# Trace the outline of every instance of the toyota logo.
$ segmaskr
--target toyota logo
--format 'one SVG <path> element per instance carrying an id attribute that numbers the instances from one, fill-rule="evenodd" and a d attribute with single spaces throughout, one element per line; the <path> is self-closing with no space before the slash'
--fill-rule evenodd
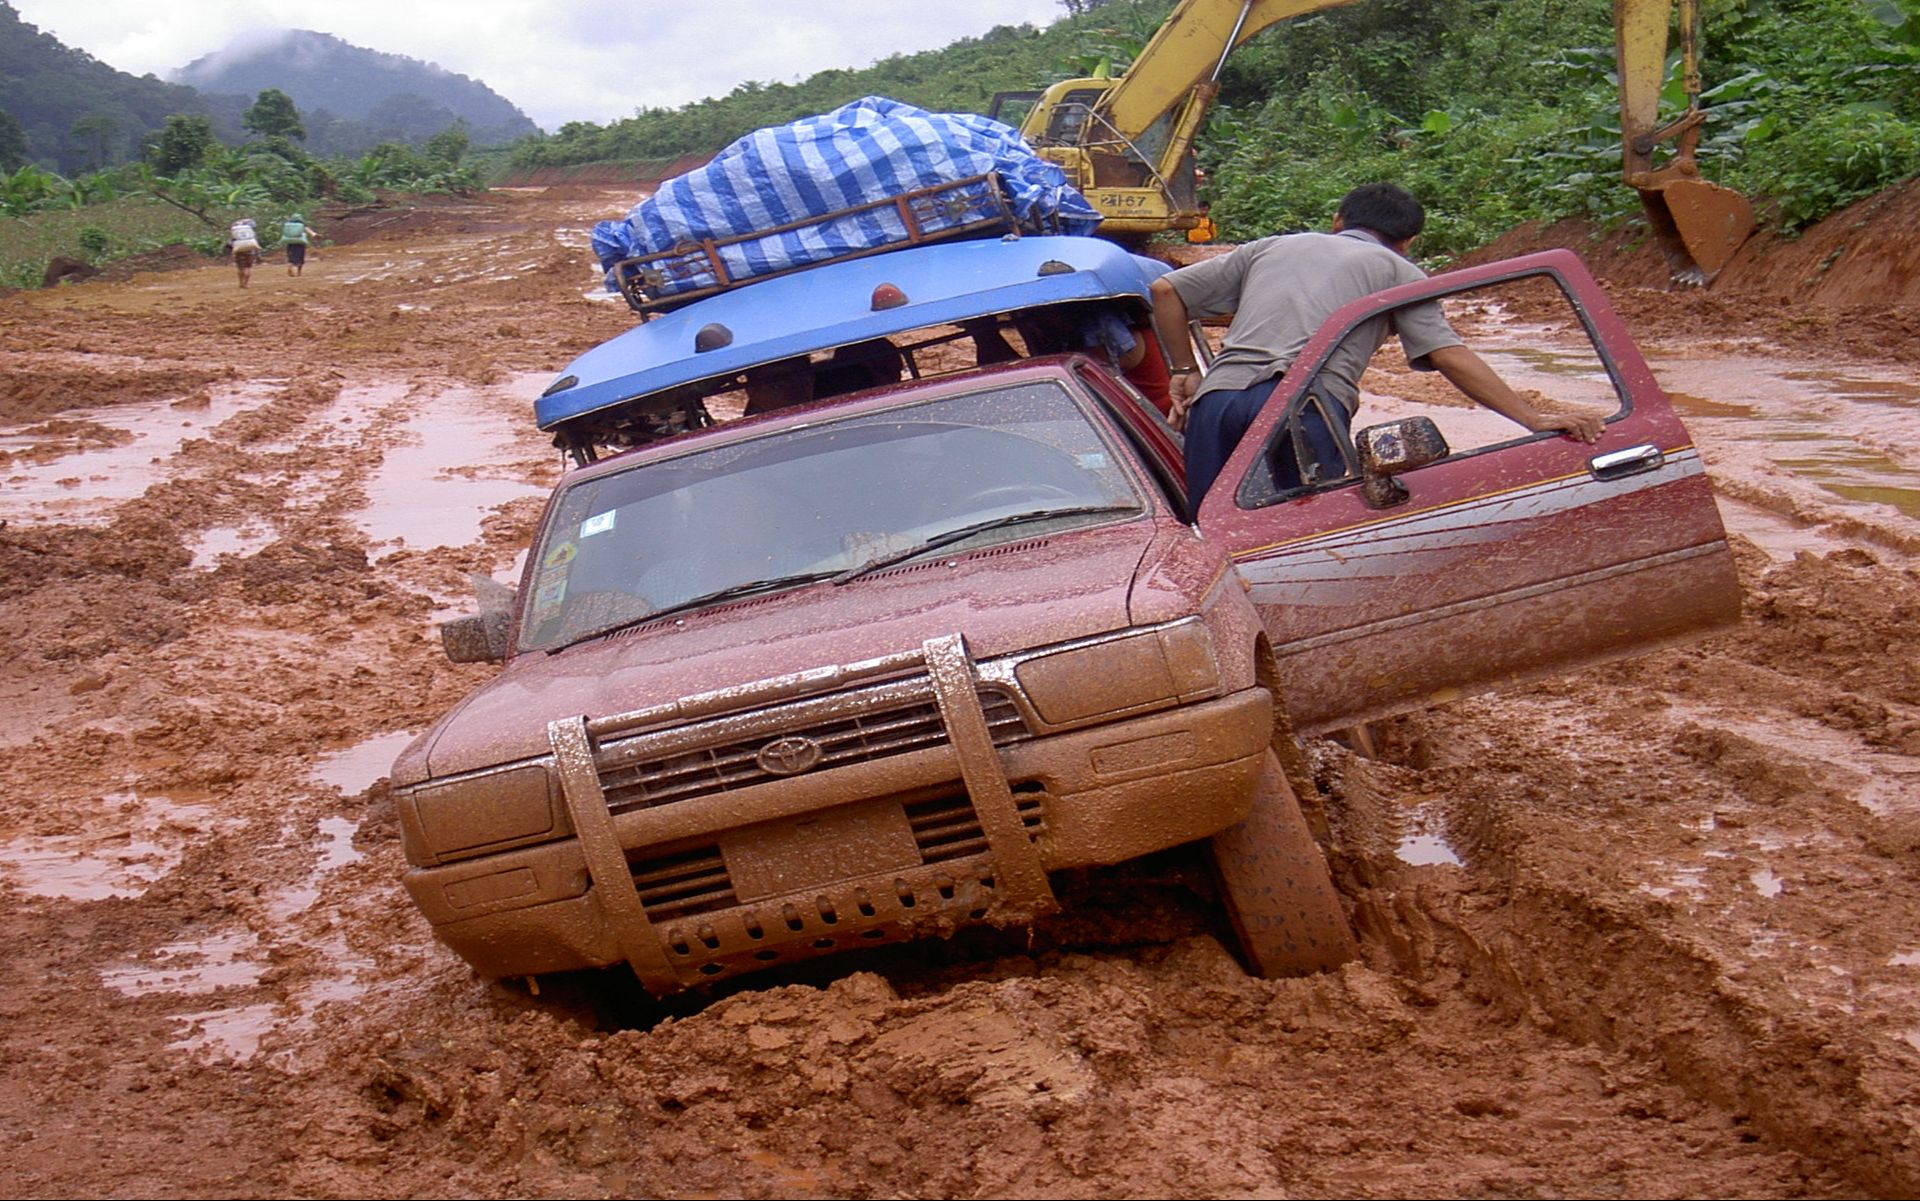
<path id="1" fill-rule="evenodd" d="M 785 776 L 796 775 L 811 770 L 819 764 L 824 753 L 820 745 L 812 739 L 804 736 L 786 736 L 764 746 L 756 755 L 756 760 L 761 768 L 771 774 Z"/>

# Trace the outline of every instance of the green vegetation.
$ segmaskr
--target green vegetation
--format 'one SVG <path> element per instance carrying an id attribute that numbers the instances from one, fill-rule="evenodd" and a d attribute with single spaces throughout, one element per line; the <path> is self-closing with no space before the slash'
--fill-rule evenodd
<path id="1" fill-rule="evenodd" d="M 1212 179 L 1213 215 L 1228 238 L 1326 225 L 1338 196 L 1361 181 L 1396 179 L 1424 198 L 1432 216 L 1422 252 L 1443 257 L 1483 244 L 1520 221 L 1578 216 L 1613 222 L 1637 213 L 1636 195 L 1622 184 L 1609 0 L 1359 0 L 1270 30 L 1232 56 L 1198 152 Z M 175 111 L 160 121 L 124 108 L 88 114 L 58 132 L 64 163 L 112 162 L 117 144 L 145 128 L 144 162 L 64 177 L 32 163 L 40 127 L 0 111 L 0 212 L 34 227 L 30 236 L 0 217 L 0 272 L 16 285 L 56 253 L 101 260 L 172 240 L 217 249 L 227 213 L 369 199 L 375 189 L 415 192 L 471 189 L 505 171 L 606 161 L 656 160 L 715 151 L 745 133 L 879 93 L 938 111 L 984 111 L 994 93 L 1124 70 L 1171 9 L 1171 0 L 1062 0 L 1063 18 L 1048 28 L 1002 26 L 935 52 L 891 57 L 866 69 L 825 71 L 794 84 L 745 82 L 728 95 L 599 126 L 581 121 L 515 144 L 510 152 L 471 152 L 472 132 L 458 122 L 414 147 L 389 140 L 357 158 L 319 158 L 300 145 L 309 124 L 278 89 L 263 89 L 243 118 L 260 140 L 235 148 L 218 143 L 215 123 L 195 111 Z M 1920 171 L 1920 0 L 1704 0 L 1706 131 L 1699 156 L 1705 175 L 1758 199 L 1763 212 L 1789 232 Z M 159 209 L 177 228 L 142 217 L 139 232 L 121 228 L 119 215 Z M 1671 115 L 1684 103 L 1676 70 L 1664 96 Z"/>
<path id="2" fill-rule="evenodd" d="M 1637 213 L 1637 196 L 1620 183 L 1620 140 L 1609 3 L 1601 0 L 1370 0 L 1290 24 L 1234 56 L 1201 151 L 1217 182 L 1215 216 L 1239 235 L 1323 225 L 1339 195 L 1354 184 L 1382 178 L 1399 180 L 1421 195 L 1433 212 L 1424 252 L 1449 255 L 1484 243 L 1519 221 L 1580 215 L 1607 221 Z M 1710 115 L 1699 157 L 1705 175 L 1756 198 L 1763 212 L 1789 231 L 1920 171 L 1920 4 L 1913 0 L 1706 0 L 1702 100 Z M 1685 101 L 1675 53 L 1664 99 L 1666 115 L 1677 115 Z"/>
<path id="3" fill-rule="evenodd" d="M 359 155 L 382 141 L 417 145 L 458 121 L 463 121 L 474 143 L 498 146 L 537 131 L 535 124 L 508 101 L 482 83 L 412 58 L 354 46 L 336 37 L 307 30 L 285 30 L 273 36 L 251 38 L 245 46 L 232 46 L 187 64 L 176 77 L 214 100 L 256 96 L 269 89 L 284 92 L 299 109 L 307 149 L 326 156 Z M 322 20 L 325 12 L 284 8 L 279 13 L 285 20 Z"/>
<path id="4" fill-rule="evenodd" d="M 1198 153 L 1213 179 L 1214 217 L 1229 238 L 1326 225 L 1337 198 L 1355 184 L 1383 178 L 1405 183 L 1427 202 L 1432 216 L 1422 251 L 1443 256 L 1478 246 L 1520 221 L 1580 215 L 1608 222 L 1638 213 L 1637 196 L 1620 182 L 1620 139 L 1610 0 L 1362 0 L 1271 29 L 1231 56 Z M 1758 199 L 1763 212 L 1789 231 L 1920 171 L 1920 0 L 1705 0 L 1704 101 L 1711 115 L 1699 157 L 1706 175 Z M 1031 89 L 1065 78 L 1123 70 L 1172 7 L 1171 0 L 1062 0 L 1064 18 L 1047 29 L 1004 26 L 936 52 L 890 58 L 866 69 L 822 72 L 796 84 L 744 83 L 726 97 L 648 111 L 604 127 L 582 122 L 515 144 L 511 160 L 516 170 L 716 151 L 741 134 L 877 93 L 939 111 L 984 111 L 995 91 Z M 1670 115 L 1683 104 L 1676 54 L 1666 98 Z"/>
<path id="5" fill-rule="evenodd" d="M 268 89 L 247 112 L 262 141 L 234 148 L 217 142 L 205 117 L 172 114 L 149 147 L 147 161 L 67 178 L 30 163 L 0 173 L 0 287 L 37 287 L 50 258 L 64 256 L 100 262 L 180 244 L 209 255 L 222 253 L 227 226 L 237 216 L 250 215 L 258 220 L 263 247 L 276 246 L 280 215 L 327 200 L 361 203 L 373 200 L 377 191 L 413 193 L 474 191 L 481 187 L 479 171 L 465 162 L 470 138 L 461 122 L 439 133 L 420 148 L 384 143 L 356 159 L 319 160 L 292 143 L 302 133 L 299 113 L 283 94 Z"/>
<path id="6" fill-rule="evenodd" d="M 263 91 L 278 91 L 300 107 L 299 125 L 305 138 L 279 133 L 322 157 L 357 157 L 381 142 L 417 145 L 462 119 L 476 145 L 501 145 L 537 131 L 531 119 L 483 84 L 415 59 L 358 48 L 329 35 L 291 29 L 210 54 L 184 67 L 177 84 L 121 72 L 24 21 L 8 0 L 0 0 L 0 171 L 28 163 L 69 176 L 140 160 L 172 116 L 204 119 L 220 139 L 231 144 L 273 135 L 244 125 L 245 114 Z"/>
<path id="7" fill-rule="evenodd" d="M 209 102 L 192 89 L 118 71 L 22 21 L 14 7 L 0 0 L 0 106 L 18 132 L 23 143 L 10 155 L 4 131 L 0 131 L 0 169 L 11 169 L 23 160 L 69 175 L 124 162 L 138 155 L 142 140 L 172 113 L 208 114 Z"/>
<path id="8" fill-rule="evenodd" d="M 224 224 L 213 230 L 193 215 L 149 197 L 124 197 L 78 208 L 59 208 L 36 211 L 24 216 L 0 218 L 0 288 L 38 288 L 49 260 L 63 256 L 98 263 L 181 244 L 207 254 L 219 254 L 224 243 Z M 213 210 L 208 216 L 219 222 L 239 216 L 238 210 Z"/>
<path id="9" fill-rule="evenodd" d="M 242 127 L 268 141 L 278 138 L 294 141 L 305 141 L 306 133 L 292 99 L 277 88 L 268 88 L 259 92 L 255 103 L 242 114 Z"/>

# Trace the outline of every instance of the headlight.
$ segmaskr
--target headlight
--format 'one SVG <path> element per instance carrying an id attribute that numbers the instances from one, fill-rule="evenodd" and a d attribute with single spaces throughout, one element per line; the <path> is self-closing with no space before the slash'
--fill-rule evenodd
<path id="1" fill-rule="evenodd" d="M 1210 634 L 1197 617 L 1143 632 L 1106 639 L 1028 659 L 1016 666 L 1015 675 L 1039 715 L 1050 724 L 1067 724 L 1105 715 L 1169 705 L 1214 695 L 1219 689 L 1219 671 Z"/>
<path id="2" fill-rule="evenodd" d="M 517 844 L 557 835 L 553 787 L 545 765 L 535 762 L 495 769 L 443 781 L 432 781 L 395 792 L 395 801 L 411 860 L 423 865 L 450 858 L 461 858 L 506 844 Z"/>

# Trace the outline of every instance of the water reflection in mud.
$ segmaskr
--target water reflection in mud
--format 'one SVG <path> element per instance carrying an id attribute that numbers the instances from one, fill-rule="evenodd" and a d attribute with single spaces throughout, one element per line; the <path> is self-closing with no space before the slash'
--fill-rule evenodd
<path id="1" fill-rule="evenodd" d="M 1821 523 L 1820 509 L 1837 518 L 1888 526 L 1898 542 L 1920 536 L 1920 383 L 1893 373 L 1875 379 L 1859 370 L 1779 370 L 1757 360 L 1668 358 L 1657 361 L 1656 373 L 1712 464 L 1726 473 L 1769 482 L 1759 492 L 1750 487 L 1741 494 L 1749 509 L 1722 507 L 1730 529 L 1747 535 L 1782 558 L 1807 547 L 1791 537 L 1781 542 L 1782 529 Z"/>
<path id="2" fill-rule="evenodd" d="M 428 413 L 409 422 L 402 434 L 403 444 L 387 450 L 377 473 L 365 484 L 370 503 L 356 518 L 373 543 L 417 550 L 466 545 L 479 539 L 483 519 L 497 506 L 525 497 L 543 495 L 546 490 L 521 478 L 517 465 L 524 459 L 515 425 L 476 394 L 455 390 L 433 398 Z"/>
<path id="3" fill-rule="evenodd" d="M 160 992 L 188 994 L 209 993 L 220 989 L 246 987 L 258 983 L 264 966 L 241 957 L 258 951 L 258 940 L 250 931 L 240 931 L 162 945 L 153 951 L 146 962 L 115 965 L 100 970 L 102 984 L 131 997 Z"/>
<path id="4" fill-rule="evenodd" d="M 102 798 L 110 817 L 92 820 L 93 829 L 84 834 L 19 837 L 0 845 L 0 875 L 30 895 L 79 901 L 95 901 L 138 896 L 180 862 L 188 840 L 209 828 L 205 806 L 159 796 L 137 796 L 126 792 Z"/>
<path id="5" fill-rule="evenodd" d="M 416 735 L 405 731 L 379 735 L 351 747 L 323 754 L 313 767 L 314 776 L 349 797 L 358 796 L 387 774 L 395 758 Z"/>
<path id="6" fill-rule="evenodd" d="M 232 1008 L 204 1010 L 174 1015 L 175 1021 L 187 1024 L 189 1033 L 168 1045 L 168 1049 L 187 1052 L 206 1051 L 221 1057 L 245 1060 L 257 1053 L 261 1041 L 278 1023 L 279 1006 L 274 1003 L 255 1003 Z"/>
<path id="7" fill-rule="evenodd" d="M 1416 834 L 1403 837 L 1396 847 L 1396 854 L 1405 863 L 1416 866 L 1436 866 L 1440 865 L 1463 866 L 1463 862 L 1443 838 L 1436 835 Z"/>
<path id="8" fill-rule="evenodd" d="M 257 526 L 242 527 L 216 527 L 199 533 L 187 543 L 192 557 L 191 568 L 195 570 L 209 570 L 217 567 L 223 558 L 245 558 L 272 543 L 278 535 L 275 531 Z"/>
<path id="9" fill-rule="evenodd" d="M 1463 861 L 1445 836 L 1443 817 L 1425 804 L 1415 803 L 1404 814 L 1400 837 L 1396 846 L 1396 857 L 1410 866 L 1464 866 Z"/>
<path id="10" fill-rule="evenodd" d="M 141 495 L 165 475 L 165 464 L 189 438 L 201 437 L 228 417 L 265 402 L 273 391 L 257 383 L 244 388 L 224 389 L 201 401 L 162 400 L 69 410 L 61 414 L 62 422 L 84 422 L 127 437 L 66 437 L 34 431 L 50 423 L 0 427 L 0 450 L 11 456 L 0 460 L 0 519 L 25 525 L 59 523 L 89 525 L 105 523 L 113 504 Z"/>
<path id="11" fill-rule="evenodd" d="M 1722 513 L 1728 527 L 1784 560 L 1805 549 L 1821 553 L 1859 542 L 1861 526 L 1887 527 L 1880 542 L 1905 547 L 1920 539 L 1920 380 L 1891 368 L 1881 372 L 1859 366 L 1783 369 L 1776 358 L 1697 358 L 1649 355 L 1655 374 L 1702 449 L 1716 478 L 1739 477 L 1745 484 L 1736 496 L 1721 495 Z M 1473 334 L 1476 347 L 1514 386 L 1563 401 L 1584 403 L 1595 363 L 1589 347 L 1569 343 L 1562 331 L 1512 320 L 1496 305 L 1477 315 L 1484 327 Z"/>

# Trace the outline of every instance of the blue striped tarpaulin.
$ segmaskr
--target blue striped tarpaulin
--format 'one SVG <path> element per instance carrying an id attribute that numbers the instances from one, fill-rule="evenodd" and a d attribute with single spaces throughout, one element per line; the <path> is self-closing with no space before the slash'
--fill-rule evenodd
<path id="1" fill-rule="evenodd" d="M 604 270 L 623 259 L 667 252 L 688 242 L 738 237 L 955 180 L 997 172 L 1013 215 L 1025 228 L 1075 234 L 1093 233 L 1101 217 L 1055 165 L 1037 156 L 1013 128 L 980 115 L 933 113 L 882 97 L 867 97 L 825 114 L 747 134 L 702 167 L 664 182 L 654 195 L 636 204 L 623 221 L 602 221 L 594 227 L 591 244 Z M 909 235 L 897 210 L 882 207 L 726 246 L 718 252 L 729 278 L 736 282 L 906 240 Z M 922 216 L 922 233 L 938 233 L 942 220 L 957 226 L 991 212 L 992 198 L 982 194 L 977 207 Z M 659 294 L 693 290 L 715 283 L 711 275 L 666 281 Z"/>

